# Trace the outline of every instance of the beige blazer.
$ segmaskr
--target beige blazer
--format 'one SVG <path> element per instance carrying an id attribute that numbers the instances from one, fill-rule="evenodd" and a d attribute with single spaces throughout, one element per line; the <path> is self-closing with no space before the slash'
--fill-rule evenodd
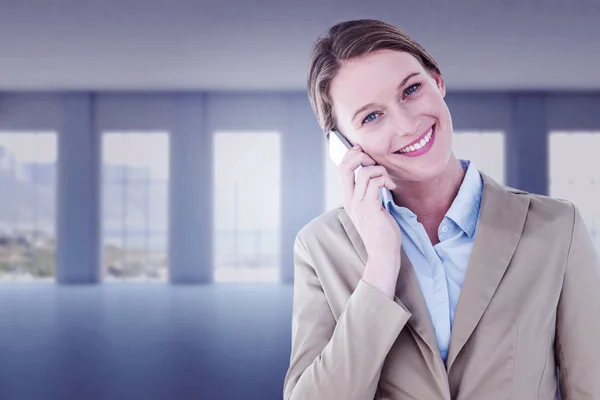
<path id="1" fill-rule="evenodd" d="M 295 276 L 293 306 L 291 359 L 284 383 L 284 398 L 314 400 L 416 399 L 421 400 L 454 399 L 466 400 L 533 399 L 556 399 L 559 381 L 563 400 L 600 399 L 600 260 L 578 209 L 569 202 L 501 186 L 482 172 L 484 183 L 482 201 L 474 244 L 454 319 L 447 363 L 443 364 L 427 308 L 410 261 L 403 249 L 395 299 L 391 299 L 361 279 L 367 256 L 363 242 L 347 213 L 341 208 L 325 213 L 299 231 L 294 248 Z"/>

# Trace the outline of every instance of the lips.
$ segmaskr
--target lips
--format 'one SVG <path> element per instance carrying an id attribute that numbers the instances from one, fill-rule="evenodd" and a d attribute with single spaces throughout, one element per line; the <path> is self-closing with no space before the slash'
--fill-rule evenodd
<path id="1" fill-rule="evenodd" d="M 427 146 L 432 139 L 432 138 L 435 133 L 436 129 L 435 130 L 436 125 L 434 124 L 428 129 L 420 135 L 418 138 L 394 152 L 395 154 L 408 155 L 412 153 L 416 153 Z"/>

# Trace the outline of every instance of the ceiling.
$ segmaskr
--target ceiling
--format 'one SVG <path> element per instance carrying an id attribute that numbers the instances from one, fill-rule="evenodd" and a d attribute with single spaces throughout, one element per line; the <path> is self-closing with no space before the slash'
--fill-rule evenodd
<path id="1" fill-rule="evenodd" d="M 346 19 L 377 18 L 400 26 L 425 46 L 441 65 L 449 90 L 600 90 L 600 0 L 509 0 L 495 1 L 457 0 L 386 1 L 328 0 L 281 1 L 241 0 L 202 1 L 180 0 L 107 0 L 89 1 L 24 0 L 16 1 L 0 0 L 0 90 L 34 91 L 43 90 L 146 90 L 304 90 L 308 55 L 313 41 L 332 24 Z"/>

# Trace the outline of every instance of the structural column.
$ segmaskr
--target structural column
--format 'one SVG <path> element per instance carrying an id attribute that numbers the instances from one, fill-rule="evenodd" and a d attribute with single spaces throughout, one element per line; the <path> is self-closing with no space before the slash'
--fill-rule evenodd
<path id="1" fill-rule="evenodd" d="M 206 128 L 205 113 L 205 97 L 201 94 L 188 94 L 178 96 L 173 133 L 171 134 L 170 173 L 170 232 L 169 236 L 170 282 L 177 284 L 187 284 L 208 283 L 212 282 L 212 254 L 213 250 L 212 219 L 213 184 L 212 179 L 212 133 Z"/>
<path id="2" fill-rule="evenodd" d="M 100 247 L 101 234 L 100 207 L 100 138 L 95 132 L 93 120 L 93 96 L 89 94 L 65 94 L 62 99 L 62 122 L 58 134 L 57 237 L 57 282 L 61 284 L 87 284 L 101 282 Z"/>

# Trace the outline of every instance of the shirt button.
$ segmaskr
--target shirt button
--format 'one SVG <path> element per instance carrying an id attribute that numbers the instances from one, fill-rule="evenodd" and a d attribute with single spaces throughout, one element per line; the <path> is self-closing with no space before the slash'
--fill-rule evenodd
<path id="1" fill-rule="evenodd" d="M 442 232 L 444 233 L 448 232 L 448 228 L 447 226 L 443 226 L 442 228 Z"/>

